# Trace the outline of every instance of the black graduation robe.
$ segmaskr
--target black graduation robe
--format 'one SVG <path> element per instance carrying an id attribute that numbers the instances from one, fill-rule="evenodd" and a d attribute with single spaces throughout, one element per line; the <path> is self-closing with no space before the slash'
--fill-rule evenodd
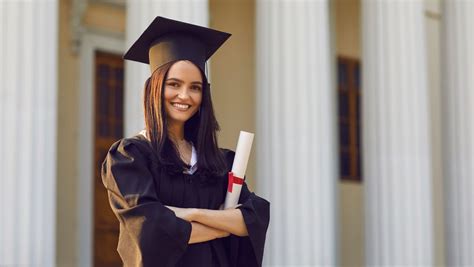
<path id="1" fill-rule="evenodd" d="M 268 227 L 270 203 L 249 190 L 244 182 L 239 201 L 243 206 L 238 207 L 242 212 L 249 235 L 245 237 L 233 236 L 188 245 L 191 232 L 191 223 L 175 216 L 174 212 L 163 205 L 188 208 L 218 209 L 225 199 L 228 179 L 226 174 L 213 183 L 203 183 L 197 174 L 182 174 L 170 175 L 159 166 L 155 153 L 147 139 L 141 135 L 136 136 L 119 140 L 112 145 L 102 165 L 102 181 L 108 192 L 110 205 L 120 224 L 120 232 L 117 250 L 125 266 L 261 266 L 263 256 L 266 233 Z M 235 153 L 229 150 L 223 150 L 230 171 Z"/>

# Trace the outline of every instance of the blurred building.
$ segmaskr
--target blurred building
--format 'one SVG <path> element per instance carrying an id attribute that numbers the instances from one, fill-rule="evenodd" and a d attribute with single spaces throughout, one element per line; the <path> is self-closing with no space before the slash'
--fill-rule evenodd
<path id="1" fill-rule="evenodd" d="M 386 1 L 368 0 L 148 0 L 0 0 L 0 120 L 1 124 L 0 185 L 0 266 L 120 266 L 115 248 L 118 238 L 118 223 L 111 211 L 99 174 L 100 165 L 111 144 L 117 139 L 135 134 L 143 128 L 141 100 L 144 82 L 149 75 L 148 66 L 122 60 L 122 54 L 157 15 L 211 27 L 234 34 L 208 64 L 215 110 L 222 129 L 219 136 L 220 146 L 235 149 L 239 130 L 256 132 L 247 178 L 251 189 L 271 202 L 271 218 L 265 251 L 265 266 L 473 266 L 474 237 L 473 132 L 474 81 L 472 74 L 474 59 L 474 32 L 468 27 L 474 24 L 474 2 L 465 0 Z"/>

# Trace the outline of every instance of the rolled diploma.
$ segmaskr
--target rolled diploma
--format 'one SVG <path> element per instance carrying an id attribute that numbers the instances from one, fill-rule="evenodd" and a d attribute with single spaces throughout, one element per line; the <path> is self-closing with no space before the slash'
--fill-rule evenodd
<path id="1" fill-rule="evenodd" d="M 254 135 L 253 133 L 246 132 L 241 130 L 238 141 L 234 159 L 232 169 L 233 176 L 239 178 L 244 179 L 253 141 Z M 231 190 L 232 192 L 227 191 L 227 192 L 224 204 L 224 209 L 237 205 L 240 195 L 242 185 L 234 183 L 232 185 L 228 183 L 228 188 L 232 188 Z"/>

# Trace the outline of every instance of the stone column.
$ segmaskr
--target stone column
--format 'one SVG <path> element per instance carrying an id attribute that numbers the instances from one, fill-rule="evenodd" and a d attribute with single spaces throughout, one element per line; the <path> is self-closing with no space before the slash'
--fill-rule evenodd
<path id="1" fill-rule="evenodd" d="M 362 0 L 363 55 L 362 59 L 363 73 L 362 107 L 363 111 L 363 169 L 365 192 L 365 202 L 366 262 L 367 266 L 428 266 L 433 264 L 433 237 L 431 193 L 432 192 L 428 100 L 424 13 L 424 2 L 420 0 L 406 1 L 392 1 Z"/>
<path id="2" fill-rule="evenodd" d="M 127 48 L 131 46 L 156 16 L 161 16 L 204 26 L 208 26 L 209 14 L 208 0 L 128 0 L 126 7 L 127 22 L 126 27 L 126 42 Z M 125 132 L 125 136 L 131 136 L 143 129 L 145 125 L 143 111 L 143 94 L 144 84 L 146 80 L 150 75 L 150 70 L 147 64 L 126 61 L 125 70 Z"/>
<path id="3" fill-rule="evenodd" d="M 34 1 L 0 1 L 0 141 L 0 200 L 1 208 L 0 231 L 0 266 L 55 266 L 56 192 L 56 134 L 57 89 L 57 59 L 58 3 L 54 0 L 38 0 Z"/>
<path id="4" fill-rule="evenodd" d="M 271 202 L 271 217 L 265 252 L 264 264 L 271 266 L 337 266 L 337 257 L 336 184 L 338 177 L 336 151 L 336 121 L 334 77 L 334 56 L 331 48 L 329 0 L 291 1 L 279 1 L 257 0 L 256 21 L 257 26 L 256 37 L 257 46 L 256 101 L 257 117 L 256 134 L 257 172 L 256 185 L 259 193 Z"/>
<path id="5" fill-rule="evenodd" d="M 474 25 L 474 2 L 462 0 L 443 1 L 442 18 L 442 64 L 443 126 L 443 143 L 445 196 L 446 254 L 446 265 L 451 266 L 474 266 L 474 252 L 474 173 L 474 68 L 474 34 L 472 26 Z"/>

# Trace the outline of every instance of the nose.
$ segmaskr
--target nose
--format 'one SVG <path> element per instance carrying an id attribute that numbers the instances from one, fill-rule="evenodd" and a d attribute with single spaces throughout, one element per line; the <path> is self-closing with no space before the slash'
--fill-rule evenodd
<path id="1" fill-rule="evenodd" d="M 178 92 L 178 96 L 176 96 L 180 99 L 185 99 L 189 98 L 188 90 L 187 89 L 183 89 Z"/>

